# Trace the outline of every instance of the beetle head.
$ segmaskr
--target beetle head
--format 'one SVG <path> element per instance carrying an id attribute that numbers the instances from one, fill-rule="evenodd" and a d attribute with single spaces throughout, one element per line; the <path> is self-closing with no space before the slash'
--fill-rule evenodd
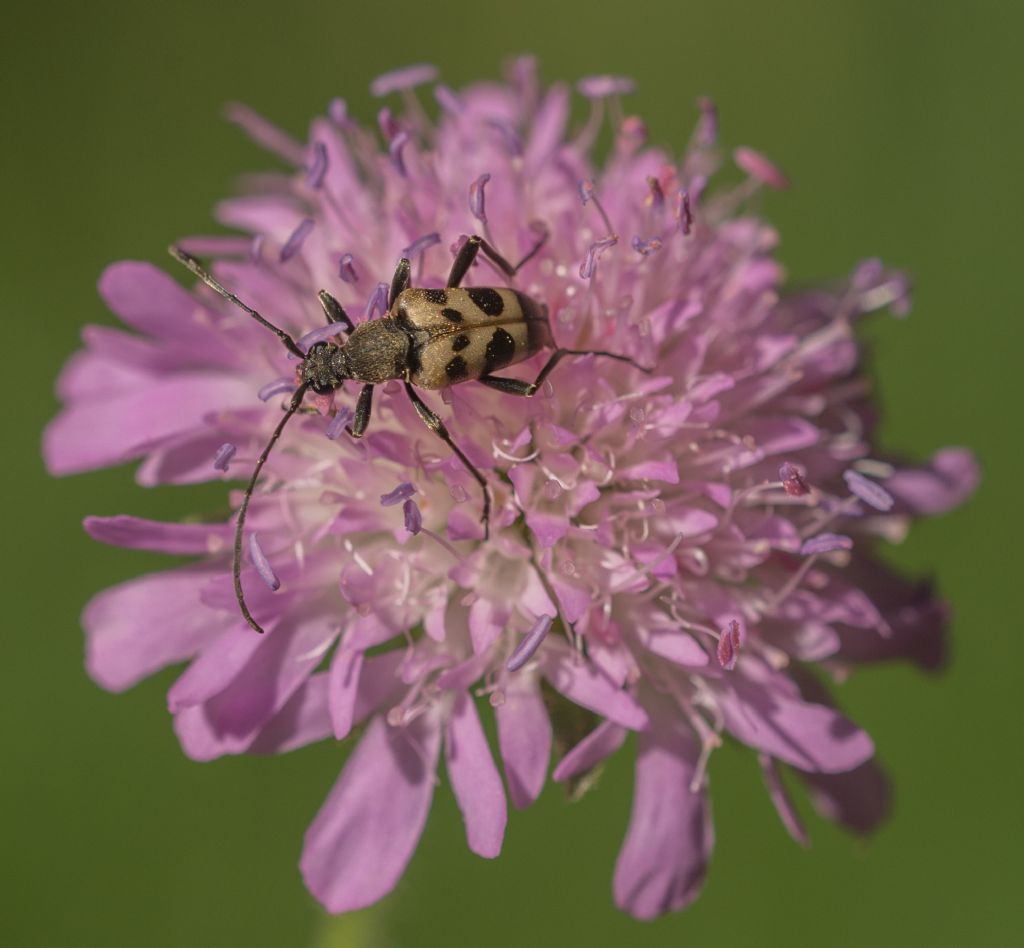
<path id="1" fill-rule="evenodd" d="M 318 342 L 310 348 L 300 367 L 300 377 L 302 382 L 308 384 L 315 393 L 323 395 L 338 389 L 346 379 L 351 378 L 342 347 L 324 342 Z"/>

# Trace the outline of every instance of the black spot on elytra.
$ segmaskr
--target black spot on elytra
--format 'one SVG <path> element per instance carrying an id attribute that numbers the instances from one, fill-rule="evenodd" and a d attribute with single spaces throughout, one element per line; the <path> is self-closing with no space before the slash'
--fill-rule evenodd
<path id="1" fill-rule="evenodd" d="M 451 308 L 444 308 L 442 311 L 442 315 L 451 322 L 462 322 L 463 316 L 458 310 Z"/>
<path id="2" fill-rule="evenodd" d="M 447 292 L 443 289 L 421 289 L 424 299 L 433 304 L 444 306 L 447 302 Z"/>
<path id="3" fill-rule="evenodd" d="M 501 314 L 504 307 L 504 303 L 500 294 L 495 290 L 491 288 L 469 288 L 467 292 L 471 300 L 488 316 L 497 316 Z"/>
<path id="4" fill-rule="evenodd" d="M 448 362 L 445 369 L 449 381 L 453 383 L 465 379 L 468 375 L 468 370 L 466 362 L 464 358 L 460 356 L 456 356 Z"/>
<path id="5" fill-rule="evenodd" d="M 505 329 L 497 328 L 487 344 L 485 356 L 485 373 L 489 373 L 510 363 L 515 355 L 516 346 L 513 338 Z"/>
<path id="6" fill-rule="evenodd" d="M 470 339 L 468 335 L 464 334 L 460 334 L 452 341 L 452 352 L 459 352 L 470 345 Z"/>

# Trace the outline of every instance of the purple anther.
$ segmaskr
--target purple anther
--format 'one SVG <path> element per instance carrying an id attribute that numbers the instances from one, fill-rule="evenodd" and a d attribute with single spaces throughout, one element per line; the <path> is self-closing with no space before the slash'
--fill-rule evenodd
<path id="1" fill-rule="evenodd" d="M 385 314 L 388 308 L 389 286 L 387 283 L 379 282 L 370 297 L 366 305 L 364 312 L 364 318 L 367 320 L 372 319 Z"/>
<path id="2" fill-rule="evenodd" d="M 391 142 L 394 138 L 402 129 L 401 123 L 395 118 L 392 112 L 389 108 L 385 107 L 378 111 L 377 120 L 381 133 L 386 141 Z"/>
<path id="3" fill-rule="evenodd" d="M 315 226 L 313 218 L 304 218 L 287 239 L 279 254 L 279 262 L 283 264 L 293 258 L 301 249 L 303 243 Z"/>
<path id="4" fill-rule="evenodd" d="M 635 251 L 644 256 L 662 248 L 662 242 L 659 238 L 655 237 L 646 240 L 642 239 L 637 235 L 631 240 L 631 245 Z"/>
<path id="5" fill-rule="evenodd" d="M 890 510 L 893 506 L 895 501 L 891 494 L 880 485 L 854 470 L 850 469 L 844 472 L 843 478 L 852 493 L 871 507 L 884 512 Z"/>
<path id="6" fill-rule="evenodd" d="M 851 286 L 858 291 L 864 291 L 875 287 L 882 281 L 885 275 L 885 269 L 882 261 L 877 258 L 868 258 L 857 265 L 850 279 Z"/>
<path id="7" fill-rule="evenodd" d="M 297 340 L 297 344 L 304 352 L 308 352 L 313 346 L 319 343 L 328 341 L 343 332 L 342 324 L 336 323 L 329 323 L 329 324 L 319 327 L 305 334 Z"/>
<path id="8" fill-rule="evenodd" d="M 234 444 L 230 443 L 224 443 L 219 447 L 214 456 L 213 465 L 214 469 L 219 471 L 226 472 L 230 463 L 236 452 L 236 448 Z"/>
<path id="9" fill-rule="evenodd" d="M 717 657 L 722 668 L 727 671 L 733 670 L 737 663 L 741 641 L 740 627 L 737 620 L 731 620 L 726 628 L 721 631 L 717 648 Z"/>
<path id="10" fill-rule="evenodd" d="M 260 400 L 265 402 L 278 395 L 294 392 L 295 386 L 295 382 L 293 378 L 280 377 L 262 386 L 258 392 L 258 396 Z"/>
<path id="11" fill-rule="evenodd" d="M 593 243 L 588 250 L 585 258 L 579 269 L 579 273 L 581 278 L 588 280 L 592 278 L 596 269 L 598 259 L 607 249 L 618 243 L 618 237 L 612 237 L 604 238 Z"/>
<path id="12" fill-rule="evenodd" d="M 797 467 L 789 462 L 784 462 L 779 468 L 779 476 L 786 494 L 794 497 L 805 496 L 810 493 L 810 488 L 806 482 L 802 473 Z"/>
<path id="13" fill-rule="evenodd" d="M 280 582 L 269 561 L 265 555 L 260 544 L 256 533 L 250 533 L 249 538 L 249 551 L 250 559 L 260 576 L 273 592 L 280 588 Z"/>
<path id="14" fill-rule="evenodd" d="M 393 506 L 403 502 L 414 495 L 417 489 L 409 482 L 402 482 L 396 486 L 393 490 L 387 493 L 380 495 L 380 504 L 386 507 Z"/>
<path id="15" fill-rule="evenodd" d="M 739 167 L 753 178 L 775 189 L 781 190 L 789 187 L 789 182 L 787 178 L 775 165 L 759 152 L 746 147 L 740 147 L 734 150 L 733 156 L 735 163 Z"/>
<path id="16" fill-rule="evenodd" d="M 437 231 L 420 237 L 402 250 L 402 256 L 411 260 L 431 247 L 437 245 L 442 241 Z"/>
<path id="17" fill-rule="evenodd" d="M 422 516 L 419 508 L 415 501 L 411 499 L 406 499 L 403 505 L 404 525 L 406 530 L 413 535 L 418 534 L 422 528 Z"/>
<path id="18" fill-rule="evenodd" d="M 711 146 L 716 143 L 718 136 L 718 116 L 716 104 L 709 98 L 703 97 L 697 100 L 700 111 L 700 117 L 698 121 L 695 137 L 697 144 L 703 146 Z"/>
<path id="19" fill-rule="evenodd" d="M 454 91 L 446 85 L 442 84 L 438 84 L 434 90 L 434 95 L 436 100 L 441 107 L 448 112 L 453 114 L 457 114 L 461 112 L 463 108 L 462 102 Z"/>
<path id="20" fill-rule="evenodd" d="M 330 101 L 328 108 L 328 113 L 331 120 L 336 124 L 340 126 L 344 126 L 348 124 L 348 120 L 347 103 L 345 99 L 337 97 Z"/>
<path id="21" fill-rule="evenodd" d="M 692 228 L 693 218 L 691 206 L 690 195 L 687 190 L 680 190 L 677 195 L 676 202 L 675 214 L 680 223 L 681 230 L 684 235 L 689 235 Z"/>
<path id="22" fill-rule="evenodd" d="M 653 176 L 648 176 L 647 181 L 649 193 L 644 203 L 659 212 L 664 206 L 665 202 L 665 196 L 659 180 Z"/>
<path id="23" fill-rule="evenodd" d="M 487 220 L 485 202 L 485 187 L 491 178 L 490 173 L 483 173 L 472 182 L 469 189 L 469 208 L 472 215 L 481 223 L 486 224 Z"/>
<path id="24" fill-rule="evenodd" d="M 829 533 L 821 533 L 804 541 L 800 549 L 801 554 L 806 556 L 823 554 L 840 550 L 848 550 L 853 548 L 853 540 L 845 535 Z"/>
<path id="25" fill-rule="evenodd" d="M 332 417 L 325 430 L 326 437 L 330 440 L 336 440 L 344 431 L 352 416 L 352 411 L 348 408 L 344 406 L 336 409 L 336 414 Z"/>
<path id="26" fill-rule="evenodd" d="M 535 653 L 548 633 L 553 622 L 553 616 L 541 615 L 516 647 L 508 661 L 506 667 L 509 672 L 515 672 L 524 666 Z"/>
<path id="27" fill-rule="evenodd" d="M 508 123 L 499 119 L 489 118 L 484 120 L 486 125 L 496 130 L 500 135 L 505 143 L 507 149 L 512 157 L 521 157 L 523 153 L 523 145 L 518 135 L 512 126 Z"/>
<path id="28" fill-rule="evenodd" d="M 389 154 L 396 171 L 403 177 L 407 177 L 407 172 L 403 152 L 410 139 L 409 134 L 403 130 L 397 133 L 391 140 L 388 147 Z"/>
<path id="29" fill-rule="evenodd" d="M 593 179 L 581 179 L 578 183 L 578 191 L 581 201 L 584 206 L 595 196 L 595 189 Z"/>
<path id="30" fill-rule="evenodd" d="M 328 169 L 328 159 L 326 146 L 320 142 L 314 142 L 313 147 L 313 158 L 309 165 L 307 172 L 306 182 L 312 189 L 319 189 L 323 182 L 326 173 Z"/>
<path id="31" fill-rule="evenodd" d="M 352 253 L 343 253 L 339 261 L 338 275 L 342 281 L 348 284 L 353 284 L 359 281 L 359 276 L 354 266 Z"/>
<path id="32" fill-rule="evenodd" d="M 602 98 L 614 95 L 626 95 L 635 91 L 636 85 L 634 81 L 626 77 L 607 75 L 598 75 L 581 78 L 577 83 L 577 89 L 585 98 Z"/>
<path id="33" fill-rule="evenodd" d="M 373 80 L 370 86 L 371 94 L 376 97 L 382 97 L 392 92 L 415 88 L 416 86 L 436 80 L 438 73 L 437 67 L 429 64 L 416 64 L 386 73 Z"/>
<path id="34" fill-rule="evenodd" d="M 638 145 L 643 143 L 647 138 L 648 131 L 646 123 L 638 116 L 626 116 L 623 120 L 621 125 L 620 132 L 623 138 L 633 145 Z"/>

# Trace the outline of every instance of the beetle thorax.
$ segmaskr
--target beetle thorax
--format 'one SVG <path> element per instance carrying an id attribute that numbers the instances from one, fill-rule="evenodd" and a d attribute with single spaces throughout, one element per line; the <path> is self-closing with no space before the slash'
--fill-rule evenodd
<path id="1" fill-rule="evenodd" d="M 358 325 L 349 337 L 340 353 L 347 377 L 362 382 L 374 384 L 405 377 L 410 365 L 410 351 L 413 341 L 409 331 L 400 326 L 395 320 L 389 317 L 381 317 Z"/>

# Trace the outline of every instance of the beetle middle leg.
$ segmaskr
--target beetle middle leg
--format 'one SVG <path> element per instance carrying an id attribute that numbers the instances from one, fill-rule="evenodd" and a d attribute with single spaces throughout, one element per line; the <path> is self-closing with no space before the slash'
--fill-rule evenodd
<path id="1" fill-rule="evenodd" d="M 484 527 L 484 539 L 489 539 L 489 526 L 491 503 L 489 488 L 483 474 L 479 470 L 468 458 L 453 440 L 446 427 L 438 415 L 431 410 L 423 401 L 410 383 L 405 381 L 405 389 L 417 413 L 423 422 L 449 446 L 459 459 L 467 470 L 479 484 L 483 493 L 483 514 L 481 520 Z"/>
<path id="2" fill-rule="evenodd" d="M 626 363 L 650 375 L 651 369 L 641 365 L 628 356 L 601 350 L 575 350 L 559 348 L 553 352 L 533 383 L 528 383 L 522 380 L 489 375 L 482 376 L 477 380 L 482 383 L 505 393 L 527 397 L 533 397 L 561 359 L 568 355 L 582 356 L 591 355 L 611 358 Z"/>
<path id="3" fill-rule="evenodd" d="M 373 384 L 365 384 L 358 397 L 353 419 L 351 426 L 346 426 L 347 432 L 354 438 L 361 438 L 365 432 L 370 420 L 372 407 Z"/>
<path id="4" fill-rule="evenodd" d="M 458 287 L 481 250 L 505 275 L 509 279 L 513 278 L 518 271 L 522 267 L 538 253 L 548 239 L 549 233 L 546 228 L 533 247 L 514 267 L 493 247 L 482 237 L 475 235 L 469 236 L 460 249 L 454 261 L 446 284 L 448 288 Z"/>

